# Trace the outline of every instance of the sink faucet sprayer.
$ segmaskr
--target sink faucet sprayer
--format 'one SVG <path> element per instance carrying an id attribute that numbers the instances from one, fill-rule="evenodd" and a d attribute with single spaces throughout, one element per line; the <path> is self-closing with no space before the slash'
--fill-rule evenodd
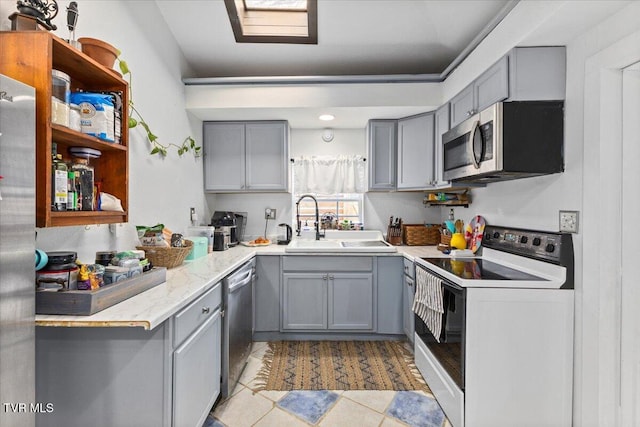
<path id="1" fill-rule="evenodd" d="M 313 195 L 305 194 L 300 197 L 296 203 L 296 212 L 297 228 L 296 230 L 297 236 L 301 236 L 301 225 L 299 209 L 299 205 L 301 201 L 305 198 L 309 197 L 314 201 L 315 205 L 315 221 L 314 223 L 316 231 L 316 240 L 318 240 L 322 237 L 324 237 L 324 234 L 320 234 L 320 230 L 319 211 L 317 199 Z"/>

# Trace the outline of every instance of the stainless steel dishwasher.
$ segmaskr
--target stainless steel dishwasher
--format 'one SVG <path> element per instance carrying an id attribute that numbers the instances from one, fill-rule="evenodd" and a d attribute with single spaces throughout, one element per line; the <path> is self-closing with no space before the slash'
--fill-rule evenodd
<path id="1" fill-rule="evenodd" d="M 245 366 L 251 350 L 253 329 L 253 287 L 255 279 L 255 260 L 253 259 L 244 264 L 223 280 L 223 321 L 222 376 L 221 393 L 223 398 L 228 397 L 235 387 Z"/>

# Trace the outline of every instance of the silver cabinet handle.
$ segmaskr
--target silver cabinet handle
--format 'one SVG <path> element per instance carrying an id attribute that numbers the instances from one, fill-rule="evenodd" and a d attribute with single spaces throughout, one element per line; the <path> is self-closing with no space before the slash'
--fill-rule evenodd
<path id="1" fill-rule="evenodd" d="M 203 307 L 202 309 L 202 313 L 204 314 L 208 314 L 210 311 L 210 307 Z"/>
<path id="2" fill-rule="evenodd" d="M 330 280 L 334 280 L 334 276 L 333 275 L 329 275 L 328 278 Z"/>
<path id="3" fill-rule="evenodd" d="M 323 275 L 322 278 L 324 280 L 328 280 L 328 275 Z"/>

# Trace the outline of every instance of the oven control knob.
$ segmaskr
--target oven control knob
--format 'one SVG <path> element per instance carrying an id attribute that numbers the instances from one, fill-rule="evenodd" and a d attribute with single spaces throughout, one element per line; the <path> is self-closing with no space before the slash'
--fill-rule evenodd
<path id="1" fill-rule="evenodd" d="M 491 235 L 488 231 L 484 236 L 485 240 L 489 240 L 491 239 Z"/>
<path id="2" fill-rule="evenodd" d="M 546 252 L 553 253 L 555 249 L 555 245 L 550 243 L 551 244 L 547 244 L 545 248 Z"/>
<path id="3" fill-rule="evenodd" d="M 532 243 L 533 243 L 534 246 L 539 246 L 541 243 L 541 239 L 537 237 L 535 238 L 534 238 Z"/>
<path id="4" fill-rule="evenodd" d="M 520 241 L 521 244 L 526 244 L 528 241 L 528 237 L 526 236 L 521 236 Z"/>
<path id="5" fill-rule="evenodd" d="M 498 239 L 500 237 L 500 233 L 496 231 L 496 232 L 493 233 L 493 238 Z"/>

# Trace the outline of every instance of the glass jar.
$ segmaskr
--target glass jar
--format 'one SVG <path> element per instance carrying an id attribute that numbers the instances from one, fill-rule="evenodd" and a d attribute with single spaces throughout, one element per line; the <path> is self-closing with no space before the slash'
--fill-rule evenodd
<path id="1" fill-rule="evenodd" d="M 70 93 L 70 79 L 69 75 L 58 70 L 53 69 L 52 72 L 52 105 L 51 120 L 53 124 L 57 124 L 69 127 L 69 121 L 70 109 L 69 105 Z"/>

